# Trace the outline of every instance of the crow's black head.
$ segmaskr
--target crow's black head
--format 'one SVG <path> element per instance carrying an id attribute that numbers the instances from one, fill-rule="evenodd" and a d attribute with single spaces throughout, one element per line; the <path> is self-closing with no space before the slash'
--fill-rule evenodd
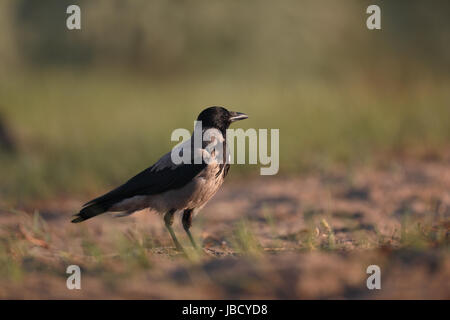
<path id="1" fill-rule="evenodd" d="M 213 107 L 209 107 L 203 110 L 199 115 L 196 121 L 202 121 L 202 128 L 214 128 L 218 129 L 223 132 L 228 128 L 231 123 L 235 121 L 247 119 L 248 117 L 246 114 L 238 112 L 229 111 L 222 107 L 215 106 Z"/>

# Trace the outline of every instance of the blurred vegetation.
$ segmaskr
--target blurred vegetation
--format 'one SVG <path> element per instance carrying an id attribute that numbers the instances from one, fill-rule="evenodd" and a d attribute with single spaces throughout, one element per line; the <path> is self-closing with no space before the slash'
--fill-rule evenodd
<path id="1" fill-rule="evenodd" d="M 210 105 L 221 105 L 250 114 L 250 119 L 238 125 L 257 128 L 280 128 L 280 174 L 325 167 L 337 163 L 352 163 L 369 160 L 375 154 L 419 148 L 438 151 L 447 147 L 450 137 L 449 79 L 450 53 L 449 1 L 436 1 L 431 5 L 424 1 L 278 1 L 131 1 L 1 0 L 0 8 L 0 111 L 17 145 L 14 153 L 0 150 L 0 193 L 2 198 L 22 202 L 34 197 L 48 197 L 73 193 L 94 193 L 121 182 L 149 165 L 172 146 L 169 134 L 177 127 L 191 128 L 199 110 Z M 369 4 L 379 4 L 382 9 L 382 31 L 370 31 L 365 27 L 366 9 Z M 79 3 L 82 13 L 82 30 L 68 31 L 65 26 L 67 5 Z M 234 166 L 244 173 L 260 174 L 254 166 Z"/>

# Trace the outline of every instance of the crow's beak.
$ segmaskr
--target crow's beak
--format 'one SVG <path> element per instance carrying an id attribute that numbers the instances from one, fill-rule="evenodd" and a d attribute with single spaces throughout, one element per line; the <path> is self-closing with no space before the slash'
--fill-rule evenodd
<path id="1" fill-rule="evenodd" d="M 238 112 L 235 112 L 231 111 L 230 114 L 230 121 L 232 122 L 246 119 L 249 117 L 246 114 Z"/>

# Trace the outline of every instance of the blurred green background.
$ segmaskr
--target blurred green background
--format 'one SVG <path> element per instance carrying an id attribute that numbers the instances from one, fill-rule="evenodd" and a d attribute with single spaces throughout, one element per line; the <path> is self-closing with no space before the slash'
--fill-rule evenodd
<path id="1" fill-rule="evenodd" d="M 169 140 L 172 130 L 179 127 L 191 129 L 198 113 L 206 106 L 219 105 L 250 114 L 250 119 L 238 124 L 245 128 L 280 128 L 280 174 L 300 173 L 312 169 L 322 169 L 338 164 L 352 165 L 369 161 L 376 156 L 422 149 L 437 154 L 448 148 L 450 137 L 450 34 L 450 1 L 343 1 L 329 0 L 191 1 L 101 0 L 91 1 L 39 0 L 0 0 L 0 186 L 0 196 L 3 201 L 17 203 L 57 196 L 69 196 L 100 192 L 125 180 L 149 165 L 175 144 Z M 366 7 L 371 4 L 381 5 L 382 30 L 370 31 L 366 28 Z M 77 3 L 81 8 L 82 30 L 69 31 L 66 27 L 66 7 Z M 232 169 L 246 175 L 259 175 L 259 166 L 236 166 Z"/>

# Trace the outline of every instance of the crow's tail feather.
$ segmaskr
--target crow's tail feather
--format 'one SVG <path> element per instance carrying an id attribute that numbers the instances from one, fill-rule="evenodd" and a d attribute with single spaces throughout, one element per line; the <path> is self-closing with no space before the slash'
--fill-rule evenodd
<path id="1" fill-rule="evenodd" d="M 89 204 L 81 210 L 80 211 L 71 222 L 74 223 L 78 223 L 96 216 L 101 214 L 105 212 L 109 209 L 110 205 L 103 203 L 98 203 L 94 202 L 94 203 Z"/>

